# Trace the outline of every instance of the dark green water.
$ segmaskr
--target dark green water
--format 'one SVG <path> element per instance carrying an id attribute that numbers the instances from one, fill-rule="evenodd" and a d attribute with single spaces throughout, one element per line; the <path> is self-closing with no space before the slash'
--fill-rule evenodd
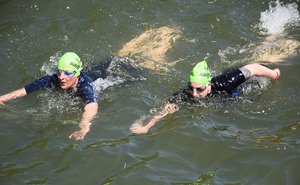
<path id="1" fill-rule="evenodd" d="M 286 184 L 295 185 L 300 183 L 299 171 L 300 159 L 300 80 L 299 76 L 300 64 L 300 55 L 297 53 L 282 62 L 270 66 L 280 68 L 282 75 L 277 82 L 268 82 L 265 88 L 242 96 L 235 102 L 215 102 L 209 107 L 185 107 L 178 112 L 165 118 L 146 135 L 132 135 L 128 129 L 133 122 L 143 116 L 149 115 L 151 109 L 161 106 L 166 98 L 183 85 L 191 68 L 195 62 L 207 56 L 214 75 L 231 66 L 245 63 L 245 56 L 237 50 L 262 42 L 265 36 L 259 28 L 261 13 L 269 9 L 269 1 L 217 0 L 194 0 L 186 1 L 156 0 L 125 1 L 121 0 L 91 1 L 57 1 L 28 1 L 1 0 L 0 5 L 0 58 L 1 66 L 0 73 L 1 95 L 16 89 L 45 74 L 44 66 L 65 51 L 76 51 L 87 64 L 105 60 L 113 55 L 127 42 L 150 28 L 156 28 L 168 25 L 182 29 L 182 36 L 168 54 L 168 61 L 179 61 L 170 72 L 161 75 L 150 73 L 145 81 L 134 82 L 112 90 L 104 91 L 99 103 L 100 110 L 91 128 L 90 132 L 83 141 L 75 141 L 68 139 L 69 134 L 78 128 L 77 124 L 81 116 L 80 106 L 71 104 L 64 98 L 48 92 L 37 92 L 20 99 L 9 102 L 7 107 L 0 106 L 0 185 L 14 184 L 96 185 L 107 184 L 125 185 L 194 184 L 225 184 L 229 185 L 246 184 L 276 185 Z M 300 28 L 298 22 L 284 28 L 286 38 L 300 41 Z M 286 14 L 270 20 L 271 25 L 279 24 Z M 283 5 L 300 2 L 284 0 Z"/>

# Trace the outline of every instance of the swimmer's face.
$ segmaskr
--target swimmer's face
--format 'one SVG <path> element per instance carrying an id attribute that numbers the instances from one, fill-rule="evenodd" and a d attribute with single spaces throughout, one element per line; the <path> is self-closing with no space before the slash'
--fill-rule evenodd
<path id="1" fill-rule="evenodd" d="M 201 99 L 207 96 L 210 92 L 210 90 L 211 86 L 209 85 L 205 85 L 195 82 L 189 82 L 188 84 L 189 92 L 194 98 Z"/>
<path id="2" fill-rule="evenodd" d="M 70 73 L 66 71 L 61 70 L 57 70 L 56 74 L 57 74 L 59 81 L 60 87 L 63 89 L 68 89 L 76 86 L 77 82 L 78 82 L 78 78 L 72 73 Z"/>

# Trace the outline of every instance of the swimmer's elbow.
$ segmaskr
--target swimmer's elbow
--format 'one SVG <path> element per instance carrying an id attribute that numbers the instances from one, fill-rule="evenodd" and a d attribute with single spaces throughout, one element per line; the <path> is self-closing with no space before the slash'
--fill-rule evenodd
<path id="1" fill-rule="evenodd" d="M 85 105 L 84 110 L 86 111 L 93 112 L 97 112 L 98 110 L 98 103 L 94 102 L 90 103 L 89 103 Z"/>

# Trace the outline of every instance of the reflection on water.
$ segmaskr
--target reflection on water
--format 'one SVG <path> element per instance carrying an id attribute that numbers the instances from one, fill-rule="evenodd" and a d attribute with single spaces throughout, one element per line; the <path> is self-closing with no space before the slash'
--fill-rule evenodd
<path id="1" fill-rule="evenodd" d="M 205 174 L 200 175 L 197 181 L 193 182 L 183 183 L 170 183 L 173 185 L 211 185 L 215 183 L 213 183 L 213 179 L 214 175 L 218 172 L 218 170 L 214 170 Z"/>
<path id="2" fill-rule="evenodd" d="M 122 139 L 109 141 L 102 141 L 90 144 L 88 144 L 85 148 L 91 149 L 95 148 L 99 148 L 105 146 L 112 146 L 112 147 L 117 145 L 118 144 L 122 144 L 127 143 L 129 142 L 127 138 Z"/>
<path id="3" fill-rule="evenodd" d="M 149 156 L 143 157 L 137 157 L 140 161 L 131 165 L 127 166 L 127 165 L 125 162 L 123 169 L 119 172 L 107 178 L 101 185 L 110 185 L 116 178 L 127 175 L 129 173 L 132 171 L 137 169 L 143 166 L 147 165 L 147 163 L 152 161 L 159 157 L 159 153 L 155 152 L 155 153 Z"/>
<path id="4" fill-rule="evenodd" d="M 44 165 L 44 162 L 37 162 L 39 163 L 32 164 L 28 166 L 22 167 L 17 167 L 17 164 L 16 163 L 10 164 L 5 165 L 7 166 L 2 166 L 1 164 L 1 177 L 5 177 L 12 176 L 19 174 L 25 173 L 25 172 L 39 167 L 40 166 Z"/>
<path id="5" fill-rule="evenodd" d="M 299 134 L 299 130 L 300 126 L 299 121 L 294 124 L 287 126 L 285 126 L 277 130 L 270 128 L 262 128 L 246 130 L 240 130 L 236 128 L 228 126 L 210 126 L 209 130 L 211 134 L 217 135 L 233 141 L 239 144 L 239 147 L 248 148 L 248 147 L 252 148 L 253 147 L 258 149 L 261 148 L 267 149 L 284 150 L 288 147 L 296 147 L 298 142 L 297 137 Z"/>

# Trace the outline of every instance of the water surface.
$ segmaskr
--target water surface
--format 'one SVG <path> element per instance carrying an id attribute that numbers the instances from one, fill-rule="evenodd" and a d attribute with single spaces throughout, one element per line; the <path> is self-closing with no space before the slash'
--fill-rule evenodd
<path id="1" fill-rule="evenodd" d="M 268 35 L 280 33 L 282 39 L 300 40 L 300 30 L 297 6 L 300 2 L 287 0 L 269 5 L 269 1 L 251 1 L 235 0 L 229 1 L 207 0 L 173 1 L 169 0 L 137 1 L 92 1 L 21 1 L 1 1 L 0 22 L 1 94 L 17 89 L 48 72 L 52 65 L 63 52 L 76 51 L 88 67 L 113 57 L 128 42 L 148 30 L 168 26 L 181 29 L 181 36 L 166 53 L 166 62 L 177 62 L 162 73 L 150 72 L 145 80 L 138 81 L 103 91 L 100 102 L 100 110 L 92 125 L 90 132 L 83 141 L 74 141 L 67 138 L 77 128 L 81 115 L 81 106 L 66 95 L 62 96 L 50 91 L 35 92 L 23 98 L 11 101 L 4 107 L 0 107 L 0 184 L 53 184 L 57 185 L 76 184 L 120 184 L 124 185 L 192 184 L 260 184 L 264 185 L 285 184 L 299 184 L 300 178 L 298 174 L 300 161 L 300 109 L 299 84 L 300 56 L 298 52 L 289 56 L 281 62 L 268 65 L 280 68 L 282 75 L 278 81 L 267 82 L 263 89 L 251 91 L 233 101 L 215 101 L 211 106 L 186 106 L 176 113 L 165 118 L 146 135 L 131 135 L 128 127 L 143 115 L 148 119 L 151 112 L 162 105 L 172 92 L 183 86 L 191 69 L 196 62 L 206 57 L 213 74 L 218 74 L 225 69 L 250 62 L 255 58 L 255 47 L 260 45 Z"/>

